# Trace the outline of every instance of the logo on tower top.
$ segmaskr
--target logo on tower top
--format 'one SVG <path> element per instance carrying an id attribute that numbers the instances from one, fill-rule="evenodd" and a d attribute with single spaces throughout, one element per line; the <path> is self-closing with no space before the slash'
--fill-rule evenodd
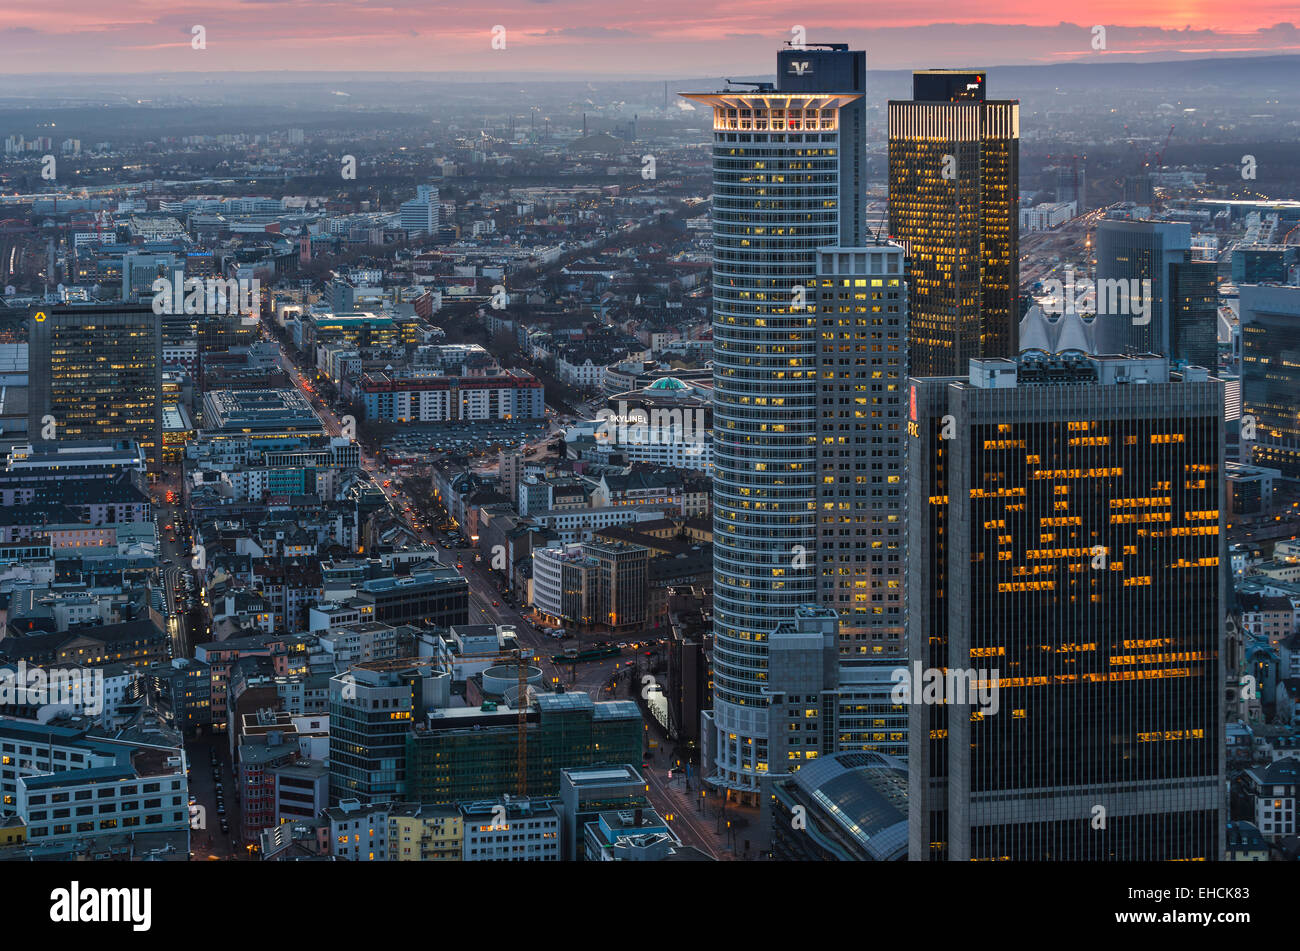
<path id="1" fill-rule="evenodd" d="M 804 76 L 813 73 L 811 61 L 791 61 L 789 73 L 798 76 Z"/>

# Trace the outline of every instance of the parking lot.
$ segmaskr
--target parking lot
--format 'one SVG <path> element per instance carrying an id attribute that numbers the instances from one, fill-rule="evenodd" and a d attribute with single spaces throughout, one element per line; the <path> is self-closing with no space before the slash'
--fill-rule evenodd
<path id="1" fill-rule="evenodd" d="M 400 431 L 383 436 L 380 449 L 391 459 L 417 464 L 446 454 L 493 455 L 501 451 L 516 450 L 545 436 L 549 425 L 543 420 L 527 421 L 481 421 L 458 423 L 404 425 Z"/>

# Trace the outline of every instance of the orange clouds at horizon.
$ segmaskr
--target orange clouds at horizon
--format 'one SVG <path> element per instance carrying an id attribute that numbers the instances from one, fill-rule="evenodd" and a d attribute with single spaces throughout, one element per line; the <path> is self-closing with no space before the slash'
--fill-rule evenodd
<path id="1" fill-rule="evenodd" d="M 794 16 L 812 40 L 838 39 L 866 49 L 874 68 L 902 68 L 939 57 L 1000 64 L 1050 62 L 1096 55 L 1089 43 L 1095 23 L 1108 27 L 1108 55 L 1211 55 L 1244 52 L 1290 52 L 1300 47 L 1300 33 L 1289 24 L 1295 5 L 1266 0 L 1241 10 L 1207 0 L 1101 0 L 1072 4 L 1065 15 L 1031 0 L 950 0 L 923 5 L 905 0 L 815 0 L 792 7 L 787 0 L 656 0 L 654 4 L 592 0 L 509 0 L 481 13 L 456 4 L 401 0 L 231 0 L 205 3 L 168 0 L 122 0 L 108 7 L 100 0 L 51 0 L 41 5 L 0 0 L 0 48 L 5 72 L 141 72 L 177 70 L 350 69 L 489 72 L 501 69 L 679 74 L 739 68 L 766 69 L 770 52 L 790 37 Z M 507 50 L 490 49 L 490 29 L 499 23 L 507 28 Z M 203 24 L 208 38 L 205 50 L 191 49 L 190 30 Z"/>

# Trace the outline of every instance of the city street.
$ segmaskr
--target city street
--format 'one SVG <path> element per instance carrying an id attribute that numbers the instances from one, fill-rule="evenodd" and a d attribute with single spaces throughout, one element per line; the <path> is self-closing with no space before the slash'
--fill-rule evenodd
<path id="1" fill-rule="evenodd" d="M 500 578 L 492 574 L 486 561 L 475 562 L 475 548 L 449 548 L 435 528 L 448 520 L 445 511 L 429 509 L 420 499 L 406 496 L 399 479 L 388 476 L 363 450 L 361 464 L 388 501 L 391 508 L 425 544 L 438 547 L 440 561 L 455 566 L 469 584 L 469 623 L 513 626 L 520 646 L 533 653 L 547 687 L 583 691 L 596 700 L 625 698 L 639 688 L 644 649 L 624 648 L 617 656 L 574 664 L 554 663 L 550 657 L 563 653 L 566 647 L 581 649 L 596 637 L 555 639 L 524 612 L 506 602 Z M 680 768 L 672 779 L 668 778 L 670 751 L 656 724 L 649 727 L 659 739 L 649 759 L 633 765 L 643 769 L 652 804 L 670 823 L 683 842 L 719 859 L 738 859 L 745 843 L 738 827 L 750 820 L 733 804 L 724 809 L 721 800 L 709 790 L 702 797 L 699 779 L 688 780 Z M 342 433 L 342 422 L 323 401 L 317 401 L 309 383 L 280 344 L 279 362 L 334 436 Z M 548 439 L 561 430 L 553 413 L 549 415 Z M 725 813 L 733 818 L 729 829 Z"/>
<path id="2" fill-rule="evenodd" d="M 223 735 L 204 735 L 187 742 L 186 747 L 190 767 L 189 792 L 201 808 L 197 818 L 198 829 L 191 830 L 191 849 L 197 862 L 214 858 L 224 859 L 245 857 L 246 849 L 237 840 L 240 823 L 240 806 L 235 797 L 236 785 L 231 771 L 227 746 L 227 738 Z M 225 810 L 225 816 L 219 815 L 211 754 L 216 753 Z M 225 818 L 230 832 L 221 832 L 221 820 Z"/>
<path id="3" fill-rule="evenodd" d="M 497 582 L 484 564 L 474 564 L 472 549 L 448 549 L 439 545 L 439 538 L 433 527 L 446 518 L 445 513 L 424 511 L 417 500 L 405 496 L 397 480 L 389 480 L 381 475 L 376 461 L 362 450 L 361 465 L 388 500 L 392 509 L 425 544 L 439 547 L 440 560 L 451 565 L 463 564 L 459 570 L 469 583 L 470 599 L 469 623 L 482 624 L 514 625 L 520 646 L 533 650 L 539 661 L 547 685 L 561 683 L 568 689 L 582 690 L 596 699 L 608 699 L 611 695 L 604 689 L 617 670 L 633 663 L 633 651 L 625 651 L 623 656 L 573 665 L 555 665 L 549 660 L 552 655 L 563 653 L 565 647 L 578 645 L 574 639 L 562 641 L 548 637 L 537 629 L 519 610 L 506 604 Z M 264 332 L 267 339 L 277 343 L 279 350 L 279 362 L 322 420 L 327 431 L 333 435 L 341 435 L 343 422 L 324 402 L 317 403 L 309 383 L 293 363 L 283 344 Z M 408 505 L 424 527 L 417 530 L 411 525 L 412 519 L 404 514 Z M 549 432 L 557 432 L 559 428 L 552 417 Z"/>
<path id="4" fill-rule="evenodd" d="M 172 657 L 193 657 L 193 642 L 184 605 L 185 591 L 182 578 L 188 574 L 193 578 L 190 568 L 192 554 L 189 533 L 185 529 L 185 518 L 178 479 L 171 472 L 165 472 L 163 478 L 151 488 L 154 501 L 160 553 L 158 572 L 162 586 L 168 633 L 172 639 Z M 173 493 L 173 501 L 168 502 L 168 493 Z"/>

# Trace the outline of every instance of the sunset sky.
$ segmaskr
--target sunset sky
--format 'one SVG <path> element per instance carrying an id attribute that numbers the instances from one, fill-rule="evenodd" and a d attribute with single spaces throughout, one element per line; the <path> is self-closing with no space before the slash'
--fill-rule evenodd
<path id="1" fill-rule="evenodd" d="M 521 0 L 454 4 L 416 0 L 229 0 L 220 3 L 167 0 L 0 0 L 0 73 L 79 73 L 196 70 L 385 70 L 452 72 L 486 78 L 501 70 L 667 77 L 769 70 L 772 51 L 790 36 L 794 24 L 806 26 L 808 39 L 844 41 L 866 49 L 870 68 L 897 68 L 956 63 L 984 65 L 1063 62 L 1107 56 L 1126 59 L 1233 53 L 1283 53 L 1300 51 L 1294 0 L 1254 0 L 1246 4 L 1189 0 L 1104 0 L 1054 5 L 1037 0 L 816 0 L 794 3 L 769 0 Z M 1107 27 L 1105 53 L 1092 50 L 1092 26 Z M 506 50 L 491 48 L 491 31 L 496 24 L 506 27 Z M 207 49 L 191 48 L 193 26 L 205 27 Z"/>

